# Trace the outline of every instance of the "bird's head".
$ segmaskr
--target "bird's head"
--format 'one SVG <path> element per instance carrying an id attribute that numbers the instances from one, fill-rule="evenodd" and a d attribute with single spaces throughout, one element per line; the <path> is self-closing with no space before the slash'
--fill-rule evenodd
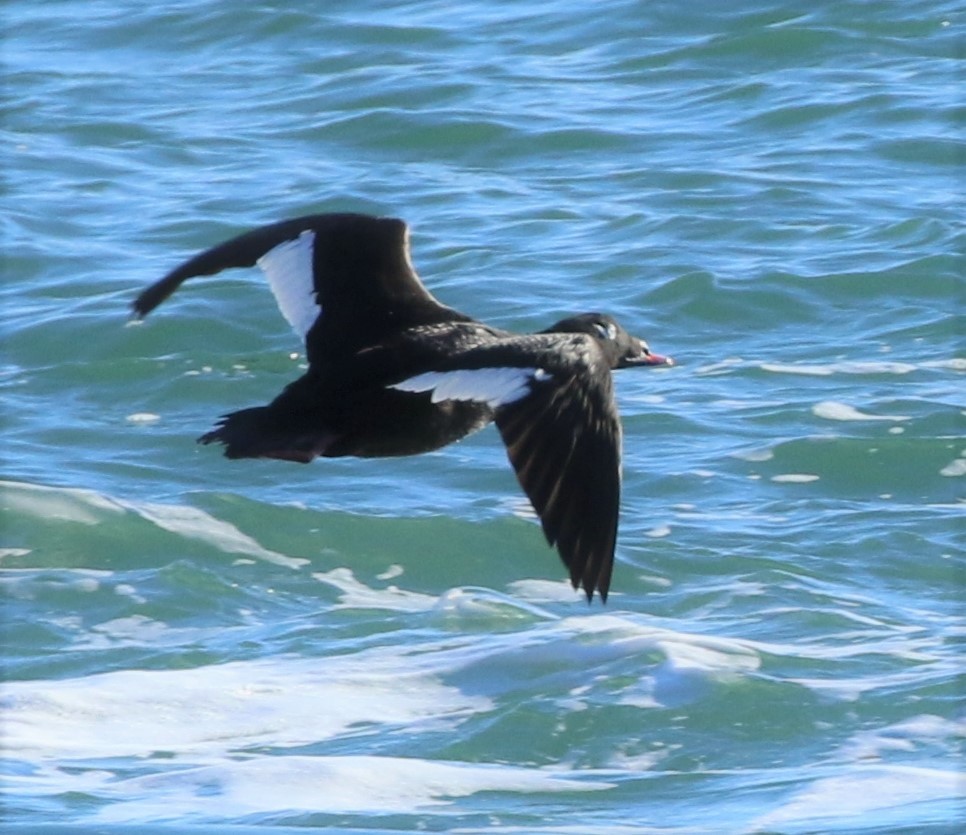
<path id="1" fill-rule="evenodd" d="M 639 338 L 631 335 L 621 327 L 613 317 L 599 313 L 585 313 L 563 319 L 544 331 L 546 333 L 587 333 L 595 339 L 608 359 L 612 368 L 669 366 L 675 364 L 671 358 L 651 352 L 646 342 Z"/>

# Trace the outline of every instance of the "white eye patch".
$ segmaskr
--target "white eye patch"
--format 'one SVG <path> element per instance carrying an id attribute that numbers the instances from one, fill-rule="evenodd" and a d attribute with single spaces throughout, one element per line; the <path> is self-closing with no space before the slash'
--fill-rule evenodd
<path id="1" fill-rule="evenodd" d="M 257 260 L 257 264 L 265 274 L 282 314 L 297 333 L 303 338 L 322 312 L 315 298 L 313 274 L 313 258 L 315 231 L 305 230 L 296 238 L 278 245 Z"/>
<path id="2" fill-rule="evenodd" d="M 484 403 L 493 408 L 509 404 L 527 395 L 531 389 L 531 382 L 550 379 L 551 375 L 540 368 L 495 367 L 480 369 L 469 369 L 441 372 L 432 371 L 417 375 L 389 387 L 397 390 L 413 392 L 432 392 L 431 402 L 436 403 L 446 400 L 473 401 Z"/>
<path id="3" fill-rule="evenodd" d="M 616 338 L 617 332 L 616 326 L 612 323 L 605 323 L 595 322 L 594 327 L 600 337 L 604 339 L 612 340 Z"/>

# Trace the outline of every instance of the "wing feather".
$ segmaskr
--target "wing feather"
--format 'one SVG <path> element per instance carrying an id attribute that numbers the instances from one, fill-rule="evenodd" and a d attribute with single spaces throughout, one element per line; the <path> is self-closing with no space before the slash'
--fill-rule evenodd
<path id="1" fill-rule="evenodd" d="M 539 368 L 501 367 L 483 368 L 425 372 L 390 386 L 395 389 L 413 392 L 431 392 L 431 402 L 437 403 L 447 400 L 484 402 L 492 408 L 513 402 L 529 394 L 532 381 L 546 379 L 546 372 Z"/>
<path id="2" fill-rule="evenodd" d="M 547 334 L 535 337 L 510 337 L 449 357 L 441 370 L 426 372 L 398 383 L 393 387 L 413 391 L 432 391 L 434 399 L 445 397 L 474 399 L 496 409 L 494 417 L 518 480 L 537 513 L 548 542 L 556 546 L 575 588 L 582 588 L 590 600 L 596 591 L 606 601 L 611 577 L 618 523 L 620 492 L 621 430 L 609 364 L 591 337 L 582 334 Z"/>
<path id="3" fill-rule="evenodd" d="M 306 228 L 295 238 L 279 244 L 257 259 L 257 264 L 266 276 L 280 310 L 285 318 L 300 337 L 304 338 L 322 311 L 316 297 L 313 272 L 313 257 L 315 232 Z"/>
<path id="4" fill-rule="evenodd" d="M 605 601 L 609 588 L 616 540 L 620 495 L 620 456 L 621 434 L 609 370 L 595 369 L 595 373 L 579 370 L 565 378 L 534 387 L 530 395 L 498 409 L 495 420 L 518 478 L 539 517 L 547 540 L 557 547 L 575 588 L 581 587 L 590 600 L 596 590 Z"/>
<path id="5" fill-rule="evenodd" d="M 142 292 L 133 303 L 134 314 L 143 318 L 173 293 L 186 280 L 232 268 L 262 266 L 285 317 L 306 341 L 309 362 L 337 359 L 381 340 L 384 335 L 411 326 L 472 319 L 440 304 L 423 286 L 410 259 L 408 226 L 400 219 L 345 213 L 304 216 L 257 228 L 224 242 L 189 259 Z"/>

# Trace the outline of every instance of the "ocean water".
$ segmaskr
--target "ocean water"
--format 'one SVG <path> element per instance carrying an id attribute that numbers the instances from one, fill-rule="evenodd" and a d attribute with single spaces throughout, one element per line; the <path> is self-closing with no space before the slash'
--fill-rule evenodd
<path id="1" fill-rule="evenodd" d="M 964 498 L 963 11 L 956 2 L 454 2 L 268 3 L 11 0 L 3 5 L 2 417 L 3 820 L 5 832 L 246 833 L 265 831 L 524 833 L 957 833 L 964 822 Z M 397 215 L 411 223 L 415 265 L 441 301 L 504 328 L 534 331 L 573 311 L 607 309 L 678 365 L 615 378 L 625 430 L 624 493 L 614 586 L 606 607 L 572 592 L 522 496 L 492 428 L 427 457 L 383 461 L 232 462 L 193 442 L 222 412 L 266 402 L 301 371 L 302 352 L 255 269 L 192 281 L 143 324 L 129 324 L 129 304 L 140 290 L 190 254 L 262 222 L 333 209 Z"/>

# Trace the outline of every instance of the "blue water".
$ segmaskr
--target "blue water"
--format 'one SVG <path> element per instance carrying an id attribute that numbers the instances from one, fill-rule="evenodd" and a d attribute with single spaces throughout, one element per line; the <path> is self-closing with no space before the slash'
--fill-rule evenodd
<path id="1" fill-rule="evenodd" d="M 4 440 L 2 506 L 4 828 L 11 831 L 250 833 L 254 831 L 574 833 L 954 833 L 963 823 L 964 492 L 963 13 L 955 2 L 676 3 L 404 2 L 245 4 L 216 0 L 157 4 L 12 0 L 4 5 L 2 371 Z M 188 255 L 259 223 L 332 209 L 397 215 L 412 224 L 415 266 L 441 301 L 501 327 L 534 331 L 571 312 L 604 308 L 678 365 L 616 377 L 625 431 L 623 508 L 614 583 L 607 605 L 586 605 L 543 540 L 492 428 L 431 456 L 384 461 L 232 462 L 193 442 L 223 412 L 269 401 L 305 362 L 257 270 L 192 281 L 144 324 L 127 323 L 134 295 Z"/>

